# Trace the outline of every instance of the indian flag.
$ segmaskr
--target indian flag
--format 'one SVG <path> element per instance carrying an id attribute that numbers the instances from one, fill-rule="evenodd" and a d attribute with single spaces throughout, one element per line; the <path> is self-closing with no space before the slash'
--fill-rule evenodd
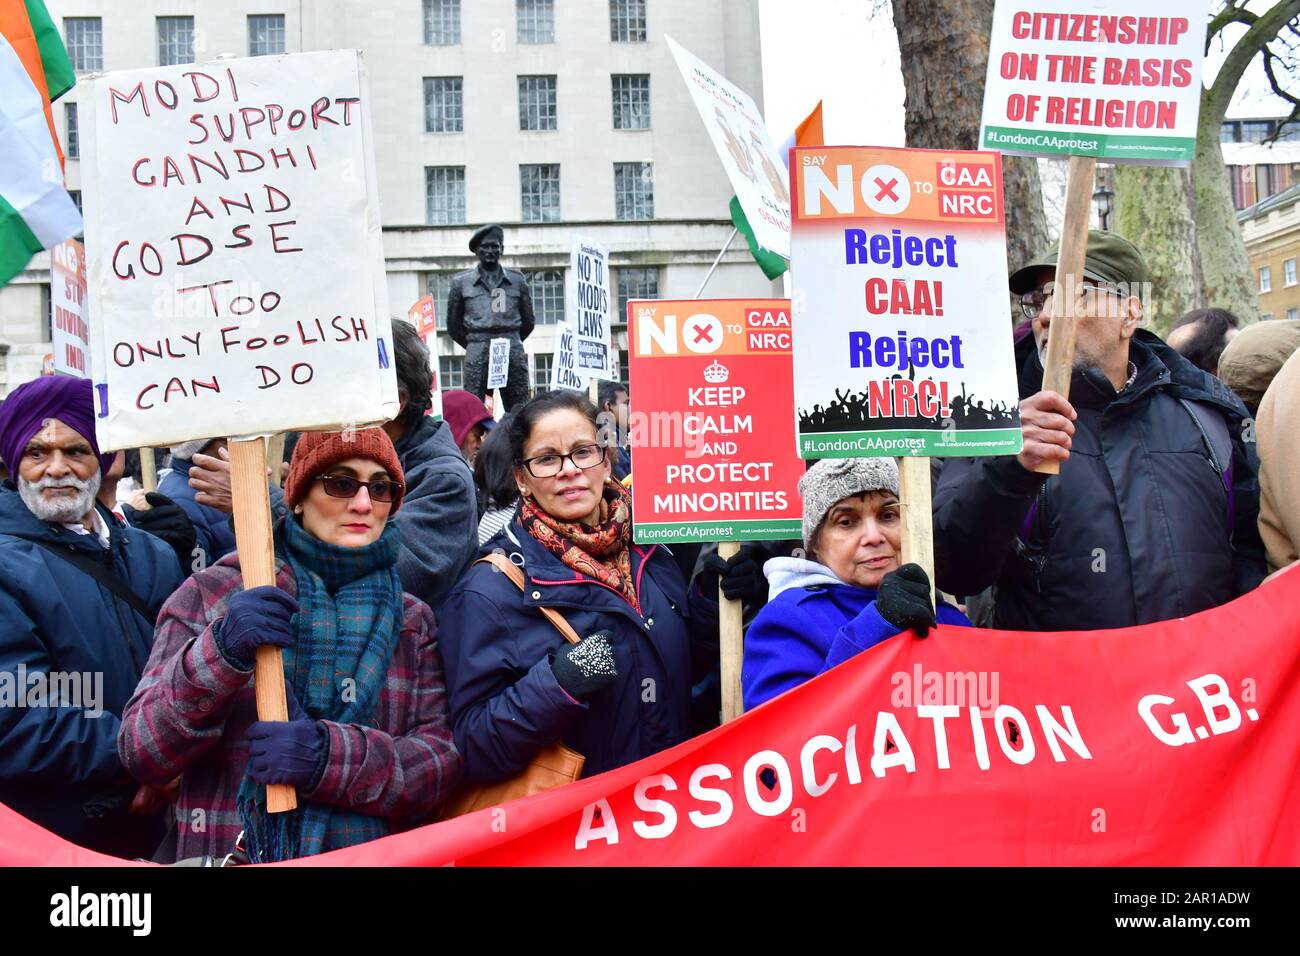
<path id="1" fill-rule="evenodd" d="M 783 257 L 759 246 L 738 198 L 733 195 L 729 208 L 734 226 L 746 239 L 752 255 L 768 279 L 773 281 L 788 270 L 789 262 Z M 796 128 L 793 134 L 777 149 L 788 173 L 790 150 L 796 146 L 824 146 L 824 137 L 822 115 L 822 104 L 820 100 L 812 111 Z"/>
<path id="2" fill-rule="evenodd" d="M 83 219 L 64 186 L 62 155 L 55 134 L 50 103 L 74 85 L 75 75 L 64 45 L 41 0 L 0 0 L 0 158 L 0 286 L 26 267 L 32 255 L 83 231 Z"/>

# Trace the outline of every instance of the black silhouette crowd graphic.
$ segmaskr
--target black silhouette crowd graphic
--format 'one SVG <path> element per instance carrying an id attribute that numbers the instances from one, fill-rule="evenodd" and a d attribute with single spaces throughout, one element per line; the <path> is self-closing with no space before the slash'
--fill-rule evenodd
<path id="1" fill-rule="evenodd" d="M 836 400 L 825 405 L 814 404 L 811 409 L 798 409 L 800 432 L 837 432 L 844 431 L 957 428 L 962 429 L 985 429 L 1019 427 L 1018 405 L 986 402 L 967 393 L 966 386 L 963 382 L 961 394 L 951 398 L 951 415 L 936 414 L 931 416 L 869 416 L 869 391 L 865 388 L 859 392 L 835 390 Z M 892 382 L 903 378 L 902 373 L 890 377 Z"/>

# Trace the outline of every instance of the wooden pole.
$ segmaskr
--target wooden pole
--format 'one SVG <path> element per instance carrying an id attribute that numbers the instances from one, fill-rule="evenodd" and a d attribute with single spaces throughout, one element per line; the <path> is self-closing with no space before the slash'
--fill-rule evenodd
<path id="1" fill-rule="evenodd" d="M 1091 157 L 1071 156 L 1069 162 L 1065 214 L 1055 276 L 1055 290 L 1042 389 L 1056 391 L 1068 400 L 1075 344 L 1077 293 L 1083 271 L 1089 227 L 1091 197 L 1094 188 L 1096 159 Z M 1060 461 L 1045 461 L 1033 469 L 1040 474 L 1059 474 Z"/>
<path id="2" fill-rule="evenodd" d="M 931 582 L 931 602 L 935 599 L 932 508 L 931 498 L 930 457 L 909 457 L 900 458 L 900 500 L 902 508 L 902 550 L 901 563 L 916 563 L 924 569 Z"/>
<path id="3" fill-rule="evenodd" d="M 738 227 L 733 229 L 703 279 L 692 298 L 700 298 L 705 288 L 732 242 L 738 233 Z"/>
<path id="4" fill-rule="evenodd" d="M 142 484 L 144 491 L 152 492 L 157 490 L 157 471 L 155 455 L 155 450 L 151 447 L 141 447 L 139 451 L 141 460 Z"/>
<path id="5" fill-rule="evenodd" d="M 743 657 L 743 608 L 741 602 L 727 599 L 718 585 L 722 714 L 723 723 L 740 716 L 743 711 L 741 668 Z M 739 542 L 719 542 L 717 555 L 725 561 L 736 555 L 740 547 Z"/>
<path id="6" fill-rule="evenodd" d="M 284 449 L 286 442 L 286 433 L 279 432 L 269 438 L 267 445 L 267 456 L 271 471 L 271 481 L 278 487 L 282 486 Z"/>
<path id="7" fill-rule="evenodd" d="M 232 439 L 229 443 L 233 509 L 238 552 L 244 587 L 274 586 L 276 582 L 270 506 L 266 474 L 266 442 L 262 437 L 249 439 Z M 254 684 L 258 717 L 262 720 L 286 721 L 288 717 L 282 654 L 279 647 L 263 645 L 256 650 Z M 297 805 L 295 791 L 291 786 L 267 784 L 267 812 L 276 813 L 294 809 Z"/>

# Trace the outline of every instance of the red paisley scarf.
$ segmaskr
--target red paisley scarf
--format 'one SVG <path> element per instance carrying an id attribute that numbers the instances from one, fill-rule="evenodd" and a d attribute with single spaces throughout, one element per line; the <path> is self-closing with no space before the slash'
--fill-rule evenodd
<path id="1" fill-rule="evenodd" d="M 635 589 L 630 560 L 631 528 L 631 494 L 619 483 L 609 480 L 604 485 L 600 509 L 600 523 L 594 527 L 583 522 L 563 522 L 541 509 L 532 497 L 524 498 L 519 518 L 527 531 L 566 566 L 579 573 L 595 579 L 621 594 L 639 614 L 641 610 Z"/>

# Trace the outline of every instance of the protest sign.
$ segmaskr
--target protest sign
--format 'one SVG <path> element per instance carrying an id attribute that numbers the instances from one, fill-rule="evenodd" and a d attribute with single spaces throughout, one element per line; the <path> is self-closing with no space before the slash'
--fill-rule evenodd
<path id="1" fill-rule="evenodd" d="M 52 372 L 84 377 L 89 375 L 89 337 L 86 306 L 86 269 L 82 244 L 75 240 L 67 240 L 51 249 L 51 275 L 50 298 L 51 304 Z"/>
<path id="2" fill-rule="evenodd" d="M 1204 10 L 1193 10 L 1182 0 L 997 0 L 993 15 L 980 137 L 982 147 L 1008 153 L 1049 157 L 1067 154 L 1127 162 L 1186 165 L 1193 158 L 1201 95 L 1205 37 Z"/>
<path id="3" fill-rule="evenodd" d="M 265 436 L 282 431 L 326 428 L 386 421 L 398 412 L 368 102 L 360 56 L 356 51 L 330 51 L 108 73 L 93 80 L 81 102 L 89 296 L 92 304 L 91 352 L 99 445 L 106 450 L 229 435 L 233 516 L 245 587 L 275 586 L 275 570 L 267 486 Z M 262 720 L 287 720 L 280 649 L 266 645 L 256 652 L 257 713 Z M 297 805 L 292 787 L 268 785 L 267 809 L 280 813 Z"/>
<path id="4" fill-rule="evenodd" d="M 993 153 L 863 147 L 809 147 L 794 150 L 791 173 L 795 194 L 793 282 L 793 357 L 799 452 L 804 457 L 1009 455 L 1022 447 L 1011 326 L 1007 316 L 1006 262 L 1000 157 Z"/>
<path id="5" fill-rule="evenodd" d="M 800 537 L 802 508 L 796 485 L 806 468 L 794 450 L 789 299 L 717 299 L 713 300 L 634 300 L 628 303 L 630 388 L 637 400 L 628 431 L 635 458 L 633 493 L 634 541 L 645 543 L 786 539 Z"/>
<path id="6" fill-rule="evenodd" d="M 397 403 L 369 119 L 359 58 L 355 51 L 333 51 L 118 72 L 95 78 L 81 101 L 83 163 L 93 373 L 99 407 L 98 436 L 102 449 L 168 444 L 213 435 L 268 433 L 383 421 L 395 415 Z"/>
<path id="7" fill-rule="evenodd" d="M 579 238 L 573 242 L 567 280 L 566 301 L 569 305 L 568 320 L 574 334 L 575 361 L 574 367 L 580 377 L 608 380 L 616 377 L 617 361 L 614 355 L 612 339 L 612 301 L 608 263 L 610 254 L 606 248 L 589 239 Z"/>
<path id="8" fill-rule="evenodd" d="M 1114 630 L 1049 634 L 938 627 L 924 640 L 900 633 L 721 727 L 640 761 L 551 791 L 420 829 L 285 865 L 355 866 L 478 865 L 595 866 L 888 865 L 901 866 L 1300 866 L 1300 734 L 1300 695 L 1294 693 L 1294 675 L 1300 667 L 1300 572 L 1282 575 L 1229 604 L 1185 618 Z M 68 844 L 8 810 L 0 810 L 0 865 L 93 865 L 112 859 Z"/>
<path id="9" fill-rule="evenodd" d="M 566 321 L 560 321 L 557 325 L 556 345 L 552 365 L 550 389 L 565 389 L 582 391 L 588 387 L 588 380 L 586 376 L 579 373 L 576 368 L 577 361 L 576 334 L 571 324 Z"/>
<path id="10" fill-rule="evenodd" d="M 510 349 L 511 343 L 510 338 L 492 338 L 489 343 L 489 366 L 487 388 L 491 390 L 505 387 L 508 381 Z"/>
<path id="11" fill-rule="evenodd" d="M 788 259 L 791 253 L 790 197 L 784 173 L 784 165 L 770 138 L 760 110 L 750 96 L 670 38 L 665 36 L 697 109 L 759 245 Z"/>

